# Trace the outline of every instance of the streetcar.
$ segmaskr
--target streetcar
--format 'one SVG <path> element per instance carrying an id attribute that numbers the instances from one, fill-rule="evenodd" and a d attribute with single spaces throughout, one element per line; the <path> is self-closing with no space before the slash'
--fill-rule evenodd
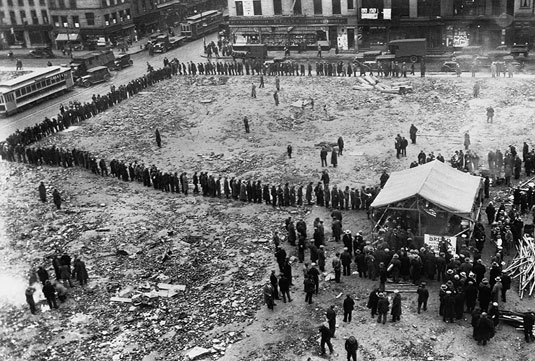
<path id="1" fill-rule="evenodd" d="M 74 85 L 71 68 L 56 66 L 51 66 L 43 68 L 26 68 L 20 71 L 15 71 L 11 68 L 0 68 L 0 79 L 10 78 L 0 82 L 0 116 L 8 116 L 18 112 L 25 108 L 31 107 L 38 103 L 72 89 Z"/>
<path id="2" fill-rule="evenodd" d="M 211 10 L 202 12 L 193 16 L 187 17 L 184 22 L 180 24 L 181 31 L 181 35 L 185 37 L 187 41 L 188 40 L 192 40 L 200 38 L 206 35 L 214 32 L 219 31 L 220 25 L 222 25 L 224 21 L 223 13 L 217 10 Z"/>

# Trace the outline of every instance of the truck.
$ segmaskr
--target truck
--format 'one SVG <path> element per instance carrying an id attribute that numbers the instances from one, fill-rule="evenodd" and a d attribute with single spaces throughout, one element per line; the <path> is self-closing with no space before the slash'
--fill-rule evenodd
<path id="1" fill-rule="evenodd" d="M 233 50 L 231 54 L 232 58 L 239 58 L 246 59 L 244 58 L 254 59 L 258 59 L 265 60 L 267 57 L 267 45 L 263 44 L 233 44 Z"/>
<path id="2" fill-rule="evenodd" d="M 426 55 L 426 38 L 415 38 L 413 39 L 405 39 L 393 40 L 388 43 L 388 49 L 391 55 L 395 55 L 395 60 L 400 61 L 420 62 Z"/>
<path id="3" fill-rule="evenodd" d="M 114 65 L 115 58 L 114 54 L 112 50 L 105 50 L 101 51 L 95 51 L 79 56 L 75 56 L 70 63 L 70 66 L 73 71 L 73 76 L 75 80 L 87 74 L 87 71 L 93 68 L 100 66 L 113 67 Z"/>
<path id="4" fill-rule="evenodd" d="M 106 66 L 97 66 L 87 71 L 86 75 L 79 77 L 76 81 L 76 85 L 83 87 L 90 87 L 90 86 L 101 82 L 105 82 L 110 80 L 112 76 Z"/>

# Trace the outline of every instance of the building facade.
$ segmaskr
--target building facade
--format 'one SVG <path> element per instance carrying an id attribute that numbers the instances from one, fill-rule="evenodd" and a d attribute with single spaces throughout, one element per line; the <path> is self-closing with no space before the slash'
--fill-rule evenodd
<path id="1" fill-rule="evenodd" d="M 316 47 L 318 42 L 324 46 L 328 46 L 332 48 L 347 49 L 355 48 L 357 25 L 357 0 L 228 0 L 229 20 L 230 30 L 236 43 L 263 43 L 273 48 L 291 47 Z"/>
<path id="2" fill-rule="evenodd" d="M 535 0 L 515 0 L 514 10 L 515 14 L 513 26 L 513 44 L 523 44 L 527 43 L 532 50 L 535 42 Z"/>
<path id="3" fill-rule="evenodd" d="M 89 43 L 98 39 L 110 42 L 116 42 L 125 39 L 133 39 L 135 35 L 134 24 L 131 13 L 131 5 L 129 0 L 48 0 L 51 20 L 54 29 L 53 34 L 58 48 L 63 48 L 66 43 Z"/>
<path id="4" fill-rule="evenodd" d="M 514 11 L 525 4 L 516 4 L 514 0 L 228 0 L 229 20 L 231 30 L 237 43 L 248 42 L 261 42 L 271 46 L 296 45 L 303 41 L 309 46 L 325 40 L 330 47 L 336 47 L 341 50 L 373 49 L 381 49 L 391 40 L 409 38 L 427 38 L 429 48 L 461 47 L 471 45 L 480 45 L 489 48 L 512 42 Z M 525 0 L 531 6 L 533 1 Z"/>
<path id="5" fill-rule="evenodd" d="M 48 9 L 48 5 L 46 0 L 0 0 L 0 48 L 6 48 L 12 46 L 29 47 L 33 46 L 50 45 L 52 41 L 50 34 L 52 27 L 50 20 Z"/>

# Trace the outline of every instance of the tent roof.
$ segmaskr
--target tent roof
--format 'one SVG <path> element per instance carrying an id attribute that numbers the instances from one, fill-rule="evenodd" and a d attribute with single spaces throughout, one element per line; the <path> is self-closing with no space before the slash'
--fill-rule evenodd
<path id="1" fill-rule="evenodd" d="M 385 185 L 373 202 L 371 207 L 378 208 L 407 199 L 411 198 L 417 195 L 450 212 L 461 213 L 471 213 L 474 200 L 478 193 L 481 183 L 481 178 L 460 171 L 437 160 L 416 167 L 401 171 L 392 173 Z"/>

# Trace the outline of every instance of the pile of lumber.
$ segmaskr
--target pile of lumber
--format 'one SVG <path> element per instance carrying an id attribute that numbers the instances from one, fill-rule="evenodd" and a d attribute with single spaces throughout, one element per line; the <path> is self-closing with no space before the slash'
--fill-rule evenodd
<path id="1" fill-rule="evenodd" d="M 389 86 L 379 82 L 378 78 L 372 75 L 367 75 L 360 77 L 356 77 L 358 84 L 352 87 L 355 90 L 378 90 L 383 93 L 398 94 L 402 94 L 409 93 L 413 91 L 413 89 L 409 82 L 394 82 Z"/>
<path id="2" fill-rule="evenodd" d="M 525 235 L 519 242 L 517 246 L 517 254 L 511 264 L 503 271 L 510 275 L 512 279 L 519 278 L 519 293 L 521 300 L 523 297 L 525 292 L 528 292 L 528 296 L 532 296 L 535 288 L 535 242 L 533 238 Z"/>
<path id="3" fill-rule="evenodd" d="M 523 315 L 522 313 L 504 310 L 500 310 L 500 315 L 499 320 L 509 325 L 514 327 L 518 330 L 523 330 Z"/>

